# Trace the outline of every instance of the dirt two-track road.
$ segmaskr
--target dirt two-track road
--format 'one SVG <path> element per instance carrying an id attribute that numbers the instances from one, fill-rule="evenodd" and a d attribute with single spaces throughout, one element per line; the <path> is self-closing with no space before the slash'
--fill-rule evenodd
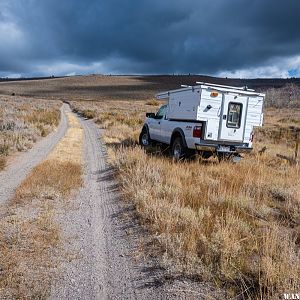
<path id="1" fill-rule="evenodd" d="M 65 260 L 60 269 L 60 273 L 51 290 L 51 299 L 201 299 L 203 294 L 199 292 L 199 283 L 195 289 L 194 283 L 180 280 L 170 282 L 163 280 L 163 271 L 154 267 L 153 262 L 148 262 L 141 258 L 139 237 L 134 228 L 138 226 L 129 218 L 123 218 L 129 206 L 120 200 L 117 183 L 113 176 L 113 172 L 106 161 L 106 149 L 101 140 L 101 132 L 91 120 L 87 120 L 77 117 L 84 133 L 83 165 L 84 171 L 84 184 L 72 201 L 72 208 L 58 220 L 63 231 L 64 241 L 64 248 L 72 255 L 73 259 Z M 70 111 L 70 107 L 65 103 L 61 110 L 61 121 L 57 130 L 39 143 L 30 151 L 18 157 L 0 176 L 0 203 L 5 203 L 13 194 L 15 189 L 32 169 L 45 158 L 64 135 L 68 127 L 66 113 Z"/>
<path id="2" fill-rule="evenodd" d="M 65 235 L 71 237 L 69 247 L 71 252 L 75 252 L 80 257 L 66 264 L 61 277 L 53 288 L 52 297 L 54 299 L 152 299 L 153 290 L 146 287 L 149 279 L 137 266 L 133 264 L 132 255 L 136 247 L 126 239 L 126 227 L 131 226 L 118 218 L 125 208 L 121 205 L 116 183 L 112 175 L 112 171 L 106 161 L 106 152 L 100 138 L 101 132 L 92 121 L 80 119 L 81 126 L 84 130 L 84 185 L 74 200 L 75 209 L 63 218 L 61 227 L 66 229 Z"/>

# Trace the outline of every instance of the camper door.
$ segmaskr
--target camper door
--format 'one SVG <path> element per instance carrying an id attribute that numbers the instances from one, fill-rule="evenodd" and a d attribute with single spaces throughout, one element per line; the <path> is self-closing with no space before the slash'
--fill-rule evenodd
<path id="1" fill-rule="evenodd" d="M 239 96 L 232 94 L 223 94 L 222 111 L 220 117 L 219 136 L 219 140 L 230 141 L 242 142 L 244 137 L 245 122 L 246 118 L 248 100 L 248 96 Z"/>

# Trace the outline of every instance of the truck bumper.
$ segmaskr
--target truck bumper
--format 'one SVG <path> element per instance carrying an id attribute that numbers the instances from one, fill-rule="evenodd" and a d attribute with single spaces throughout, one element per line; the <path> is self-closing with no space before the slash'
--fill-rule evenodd
<path id="1" fill-rule="evenodd" d="M 211 144 L 195 144 L 196 150 L 201 151 L 217 152 L 230 153 L 243 153 L 252 151 L 253 148 L 240 145 L 234 146 L 230 145 L 230 146 L 225 145 Z"/>

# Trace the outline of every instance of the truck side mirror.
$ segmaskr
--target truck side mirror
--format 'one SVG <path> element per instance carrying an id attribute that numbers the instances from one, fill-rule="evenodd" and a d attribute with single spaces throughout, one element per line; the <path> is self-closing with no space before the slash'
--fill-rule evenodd
<path id="1" fill-rule="evenodd" d="M 155 117 L 155 113 L 146 113 L 146 117 L 149 118 L 154 118 Z"/>

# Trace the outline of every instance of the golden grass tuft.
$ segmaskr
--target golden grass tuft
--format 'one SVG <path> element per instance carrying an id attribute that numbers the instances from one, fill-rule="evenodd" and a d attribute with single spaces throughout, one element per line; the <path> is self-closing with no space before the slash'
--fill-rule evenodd
<path id="1" fill-rule="evenodd" d="M 54 199 L 58 197 L 68 197 L 72 189 L 82 185 L 81 172 L 81 164 L 72 162 L 50 159 L 38 165 L 22 183 L 18 188 L 13 199 L 15 204 L 20 204 L 26 200 L 31 200 L 40 197 L 48 199 Z"/>
<path id="2" fill-rule="evenodd" d="M 155 99 L 150 99 L 152 100 L 148 100 L 146 103 L 146 105 L 153 106 L 159 106 L 160 104 L 160 102 L 159 101 Z"/>
<path id="3" fill-rule="evenodd" d="M 97 115 L 95 111 L 87 109 L 87 110 L 82 111 L 81 114 L 84 118 L 91 119 L 95 118 Z"/>
<path id="4" fill-rule="evenodd" d="M 57 127 L 59 123 L 60 116 L 60 112 L 58 110 L 40 109 L 35 109 L 29 114 L 25 114 L 23 118 L 26 123 L 30 123 L 37 124 L 53 126 Z"/>

